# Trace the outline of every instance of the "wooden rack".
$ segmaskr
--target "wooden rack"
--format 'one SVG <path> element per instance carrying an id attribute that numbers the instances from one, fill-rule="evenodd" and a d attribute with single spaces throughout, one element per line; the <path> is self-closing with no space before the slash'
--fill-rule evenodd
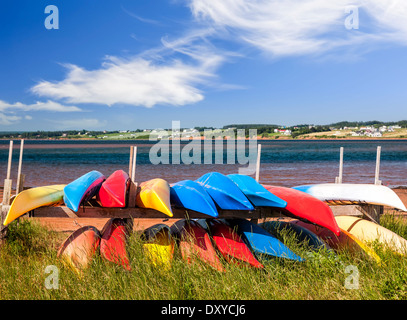
<path id="1" fill-rule="evenodd" d="M 173 207 L 173 217 L 171 218 L 160 212 L 155 210 L 136 207 L 137 182 L 135 182 L 136 172 L 136 168 L 137 146 L 130 146 L 129 174 L 131 181 L 129 192 L 128 208 L 102 208 L 91 202 L 80 208 L 78 212 L 74 212 L 66 206 L 42 207 L 31 211 L 27 216 L 38 218 L 68 218 L 72 219 L 85 218 L 114 218 L 147 219 L 160 219 L 164 221 L 170 219 L 179 219 L 186 218 L 191 219 L 208 218 L 210 217 L 198 212 Z M 286 215 L 281 211 L 275 209 L 277 208 L 257 207 L 253 211 L 245 211 L 219 210 L 219 218 L 243 218 L 250 219 L 255 222 L 260 219 L 285 217 Z M 374 221 L 379 221 L 380 215 L 383 214 L 383 206 L 365 204 L 361 205 L 330 206 L 335 215 L 353 215 L 366 217 Z M 3 227 L 3 222 L 7 214 L 14 195 L 12 195 L 12 181 L 10 177 L 12 157 L 13 141 L 10 141 L 9 158 L 7 170 L 7 176 L 4 182 L 3 201 L 0 206 L 1 217 L 0 234 L 0 239 L 4 238 L 7 232 L 7 227 Z M 17 194 L 22 191 L 25 177 L 21 172 L 24 140 L 21 140 L 16 193 Z M 342 183 L 343 147 L 340 150 L 340 175 L 336 179 L 337 183 Z M 256 167 L 256 180 L 260 179 L 259 178 L 261 146 L 259 143 L 258 148 L 258 155 Z M 377 164 L 375 181 L 378 182 L 378 166 Z M 378 160 L 380 155 L 380 150 L 378 147 Z"/>

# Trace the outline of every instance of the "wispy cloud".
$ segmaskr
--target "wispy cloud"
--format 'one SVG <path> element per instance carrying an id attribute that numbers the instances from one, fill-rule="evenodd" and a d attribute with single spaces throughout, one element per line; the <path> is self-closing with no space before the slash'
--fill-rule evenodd
<path id="1" fill-rule="evenodd" d="M 79 112 L 83 110 L 75 106 L 70 106 L 64 105 L 54 101 L 49 100 L 45 102 L 38 101 L 32 104 L 26 104 L 19 102 L 14 103 L 10 103 L 0 100 L 0 125 L 11 125 L 19 122 L 23 117 L 19 115 L 23 112 L 36 111 L 63 112 Z M 30 120 L 33 118 L 29 115 L 25 115 L 24 117 L 26 120 Z"/>
<path id="2" fill-rule="evenodd" d="M 204 97 L 198 86 L 206 83 L 210 78 L 215 76 L 215 71 L 223 61 L 224 57 L 203 46 L 191 46 L 192 40 L 175 42 L 163 41 L 162 47 L 149 50 L 131 58 L 123 58 L 111 56 L 106 57 L 100 68 L 91 71 L 76 65 L 68 64 L 64 65 L 68 71 L 64 80 L 56 82 L 42 81 L 31 88 L 32 92 L 38 95 L 77 104 L 82 103 L 91 103 L 108 105 L 121 104 L 149 107 L 159 104 L 165 104 L 177 106 L 194 103 L 201 101 Z"/>
<path id="3" fill-rule="evenodd" d="M 263 1 L 227 0 L 221 1 L 199 0 L 190 0 L 188 3 L 192 13 L 196 20 L 218 30 L 220 35 L 226 33 L 231 38 L 254 47 L 267 54 L 276 57 L 325 53 L 338 48 L 344 48 L 359 45 L 374 44 L 378 42 L 391 41 L 402 44 L 407 44 L 407 5 L 406 1 L 354 0 L 307 0 L 279 0 Z M 345 18 L 350 14 L 345 9 L 351 6 L 367 14 L 359 22 L 360 28 L 349 30 L 344 27 Z"/>

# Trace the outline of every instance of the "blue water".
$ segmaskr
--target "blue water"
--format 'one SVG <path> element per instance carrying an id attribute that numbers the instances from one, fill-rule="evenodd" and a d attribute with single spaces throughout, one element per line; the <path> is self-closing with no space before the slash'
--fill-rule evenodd
<path id="1" fill-rule="evenodd" d="M 270 184 L 286 186 L 292 186 L 309 183 L 333 182 L 338 174 L 339 162 L 339 148 L 344 146 L 344 163 L 343 182 L 356 183 L 374 183 L 377 146 L 381 146 L 380 178 L 385 185 L 394 186 L 407 185 L 407 140 L 354 140 L 350 141 L 314 140 L 310 141 L 292 140 L 269 141 L 259 140 L 262 146 L 260 177 L 260 182 Z M 33 186 L 60 183 L 68 183 L 83 174 L 93 170 L 98 170 L 107 176 L 115 170 L 120 169 L 128 171 L 130 145 L 137 145 L 137 157 L 136 180 L 143 181 L 157 177 L 162 177 L 171 183 L 185 179 L 195 179 L 204 174 L 211 171 L 217 171 L 225 174 L 234 173 L 248 165 L 234 164 L 227 164 L 226 142 L 223 149 L 223 164 L 215 164 L 215 154 L 211 164 L 203 164 L 204 157 L 202 151 L 201 164 L 165 164 L 153 165 L 150 160 L 149 153 L 155 142 L 135 140 L 117 141 L 31 141 L 25 140 L 22 171 L 26 175 L 25 186 Z M 9 141 L 0 141 L 0 185 L 6 176 L 7 168 Z M 14 141 L 14 146 L 11 178 L 16 179 L 19 154 L 19 141 Z M 189 142 L 181 142 L 181 149 L 186 146 Z M 201 145 L 203 151 L 203 141 Z"/>

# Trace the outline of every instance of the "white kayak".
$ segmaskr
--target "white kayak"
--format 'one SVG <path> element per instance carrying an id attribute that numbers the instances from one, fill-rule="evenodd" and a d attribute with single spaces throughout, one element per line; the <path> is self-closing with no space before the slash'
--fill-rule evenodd
<path id="1" fill-rule="evenodd" d="M 382 185 L 368 184 L 350 184 L 342 183 L 338 184 L 334 183 L 306 185 L 293 187 L 293 188 L 307 193 L 321 200 L 326 202 L 330 205 L 362 204 L 364 203 L 369 204 L 389 206 L 400 210 L 407 211 L 407 209 L 396 193 L 388 187 Z"/>

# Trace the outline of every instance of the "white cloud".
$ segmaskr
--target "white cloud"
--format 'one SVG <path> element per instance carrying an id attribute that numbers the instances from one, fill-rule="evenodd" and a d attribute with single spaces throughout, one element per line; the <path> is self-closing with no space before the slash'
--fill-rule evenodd
<path id="1" fill-rule="evenodd" d="M 110 105 L 125 104 L 148 107 L 152 107 L 157 104 L 166 104 L 178 106 L 198 102 L 204 98 L 202 92 L 197 88 L 197 84 L 204 84 L 209 78 L 214 76 L 214 72 L 223 60 L 222 56 L 214 53 L 205 48 L 191 48 L 182 41 L 178 43 L 163 43 L 163 47 L 147 51 L 138 56 L 126 59 L 111 56 L 107 57 L 100 68 L 93 70 L 87 70 L 79 66 L 69 64 L 65 66 L 68 72 L 64 80 L 57 82 L 43 81 L 31 88 L 32 92 L 38 95 L 61 99 L 69 103 L 90 103 Z M 183 60 L 170 55 L 182 55 Z"/>
<path id="2" fill-rule="evenodd" d="M 62 112 L 75 112 L 82 111 L 81 109 L 75 106 L 68 106 L 49 100 L 45 102 L 38 102 L 31 104 L 26 104 L 19 102 L 14 103 L 10 103 L 0 100 L 0 125 L 12 125 L 20 121 L 23 117 L 16 115 L 18 113 L 32 111 L 39 111 Z M 30 120 L 33 118 L 29 115 L 25 115 L 25 120 Z"/>
<path id="3" fill-rule="evenodd" d="M 199 21 L 217 29 L 219 33 L 226 32 L 228 36 L 250 45 L 273 57 L 324 53 L 337 48 L 347 48 L 358 45 L 375 44 L 379 41 L 392 41 L 407 45 L 407 3 L 403 1 L 360 0 L 283 0 L 260 1 L 232 0 L 215 1 L 207 0 L 189 0 L 189 6 L 194 17 Z M 359 29 L 349 30 L 343 25 L 348 14 L 345 9 L 350 6 L 357 7 L 359 11 L 367 14 L 359 17 Z"/>

